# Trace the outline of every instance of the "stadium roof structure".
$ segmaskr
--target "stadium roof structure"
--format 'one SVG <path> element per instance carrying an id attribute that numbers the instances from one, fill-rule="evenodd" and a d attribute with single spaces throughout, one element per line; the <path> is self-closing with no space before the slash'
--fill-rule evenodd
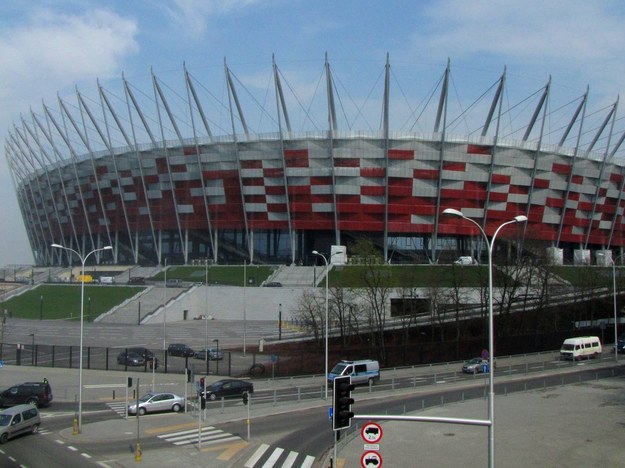
<path id="1" fill-rule="evenodd" d="M 112 244 L 112 263 L 164 263 L 166 258 L 185 264 L 208 259 L 215 262 L 299 262 L 313 250 L 330 251 L 330 246 L 349 244 L 363 237 L 373 240 L 383 253 L 384 260 L 437 261 L 441 253 L 473 251 L 478 228 L 440 217 L 445 208 L 459 209 L 491 235 L 500 223 L 521 214 L 530 220 L 512 231 L 516 246 L 532 239 L 562 249 L 607 250 L 625 246 L 623 217 L 625 173 L 622 144 L 625 137 L 622 118 L 617 117 L 618 102 L 589 112 L 589 90 L 560 106 L 552 107 L 552 79 L 514 104 L 508 103 L 506 70 L 473 101 L 451 99 L 456 89 L 449 62 L 418 105 L 408 99 L 387 58 L 373 87 L 360 98 L 352 98 L 326 58 L 319 81 L 298 92 L 273 60 L 268 87 L 255 95 L 224 61 L 221 98 L 183 67 L 182 88 L 166 84 L 151 72 L 149 90 L 135 87 L 123 75 L 117 93 L 98 84 L 92 96 L 76 90 L 74 98 L 60 98 L 54 107 L 45 104 L 16 123 L 5 141 L 5 152 L 36 264 L 57 264 L 67 253 L 50 247 L 53 242 L 84 252 Z M 373 115 L 380 122 L 376 129 L 369 125 Z"/>

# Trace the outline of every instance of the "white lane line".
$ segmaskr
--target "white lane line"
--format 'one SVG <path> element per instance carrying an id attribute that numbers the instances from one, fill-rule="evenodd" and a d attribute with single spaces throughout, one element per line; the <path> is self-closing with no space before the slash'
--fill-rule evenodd
<path id="1" fill-rule="evenodd" d="M 299 453 L 294 451 L 291 451 L 282 466 L 282 468 L 291 468 L 293 465 Z"/>
<path id="2" fill-rule="evenodd" d="M 68 446 L 67 448 L 73 451 L 78 451 L 78 449 L 72 446 Z"/>
<path id="3" fill-rule="evenodd" d="M 301 468 L 312 468 L 313 464 L 315 460 L 315 457 L 308 455 L 304 461 L 301 466 Z"/>

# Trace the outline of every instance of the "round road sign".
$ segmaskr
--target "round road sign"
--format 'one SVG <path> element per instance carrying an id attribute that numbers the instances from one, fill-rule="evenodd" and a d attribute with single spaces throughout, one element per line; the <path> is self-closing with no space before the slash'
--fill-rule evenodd
<path id="1" fill-rule="evenodd" d="M 381 468 L 383 464 L 382 456 L 379 452 L 373 451 L 367 451 L 362 454 L 361 460 L 361 467 L 366 468 Z"/>
<path id="2" fill-rule="evenodd" d="M 377 443 L 382 439 L 383 433 L 381 426 L 378 424 L 373 422 L 369 422 L 362 426 L 361 431 L 361 436 L 363 440 L 367 443 L 373 444 Z"/>

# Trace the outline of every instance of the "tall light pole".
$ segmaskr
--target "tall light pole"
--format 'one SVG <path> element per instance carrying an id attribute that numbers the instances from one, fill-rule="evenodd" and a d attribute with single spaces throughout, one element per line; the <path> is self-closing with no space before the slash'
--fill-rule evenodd
<path id="1" fill-rule="evenodd" d="M 612 262 L 613 284 L 613 301 L 614 323 L 614 345 L 615 361 L 618 362 L 618 348 L 617 311 L 617 303 L 616 280 L 616 263 L 624 254 L 617 256 Z"/>
<path id="2" fill-rule="evenodd" d="M 79 360 L 79 384 L 78 407 L 78 433 L 81 433 L 82 429 L 82 394 L 83 354 L 83 339 L 84 317 L 84 291 L 85 269 L 85 263 L 89 256 L 99 251 L 112 250 L 112 246 L 105 246 L 105 247 L 92 250 L 83 257 L 80 253 L 73 249 L 57 244 L 51 244 L 51 247 L 65 250 L 73 253 L 77 255 L 81 261 L 82 266 L 81 271 L 81 291 L 80 314 L 80 337 Z"/>
<path id="3" fill-rule="evenodd" d="M 204 348 L 205 358 L 205 371 L 208 376 L 208 363 L 209 359 L 208 344 L 208 256 L 207 254 L 205 265 L 205 309 L 204 313 L 205 325 L 205 344 Z"/>
<path id="4" fill-rule="evenodd" d="M 167 296 L 166 292 L 167 284 L 167 257 L 165 257 L 164 262 L 164 272 L 163 307 L 163 347 L 164 355 L 166 358 L 166 312 Z"/>
<path id="5" fill-rule="evenodd" d="M 219 371 L 218 366 L 219 368 L 219 339 L 213 339 L 213 343 L 214 341 L 216 344 L 216 359 L 217 357 L 216 364 L 216 375 L 217 375 Z"/>
<path id="6" fill-rule="evenodd" d="M 328 373 L 328 273 L 329 275 L 328 266 L 328 261 L 326 257 L 322 254 L 316 250 L 312 250 L 312 254 L 322 257 L 324 261 L 326 270 L 325 281 L 325 375 L 324 380 L 325 394 L 324 399 L 327 400 L 328 396 L 328 387 L 327 383 Z"/>
<path id="7" fill-rule="evenodd" d="M 499 231 L 506 225 L 523 222 L 527 221 L 527 217 L 523 215 L 516 216 L 512 220 L 505 222 L 497 227 L 490 241 L 482 227 L 474 220 L 465 216 L 461 211 L 451 208 L 443 210 L 443 214 L 456 216 L 468 221 L 476 226 L 481 233 L 487 245 L 488 251 L 488 315 L 489 355 L 489 384 L 488 407 L 488 417 L 489 421 L 488 432 L 488 456 L 490 468 L 494 467 L 495 454 L 494 450 L 495 446 L 494 395 L 494 331 L 493 308 L 493 272 L 492 257 L 494 244 Z"/>

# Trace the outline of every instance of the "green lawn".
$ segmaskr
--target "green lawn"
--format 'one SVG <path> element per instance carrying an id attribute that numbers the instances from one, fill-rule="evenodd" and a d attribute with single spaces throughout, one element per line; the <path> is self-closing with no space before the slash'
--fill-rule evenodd
<path id="1" fill-rule="evenodd" d="M 23 294 L 4 301 L 1 306 L 3 310 L 8 310 L 9 316 L 30 319 L 73 319 L 77 320 L 80 316 L 80 306 L 81 288 L 79 283 L 75 285 L 42 285 Z M 84 320 L 89 321 L 136 294 L 144 288 L 140 286 L 107 286 L 85 285 Z"/>

